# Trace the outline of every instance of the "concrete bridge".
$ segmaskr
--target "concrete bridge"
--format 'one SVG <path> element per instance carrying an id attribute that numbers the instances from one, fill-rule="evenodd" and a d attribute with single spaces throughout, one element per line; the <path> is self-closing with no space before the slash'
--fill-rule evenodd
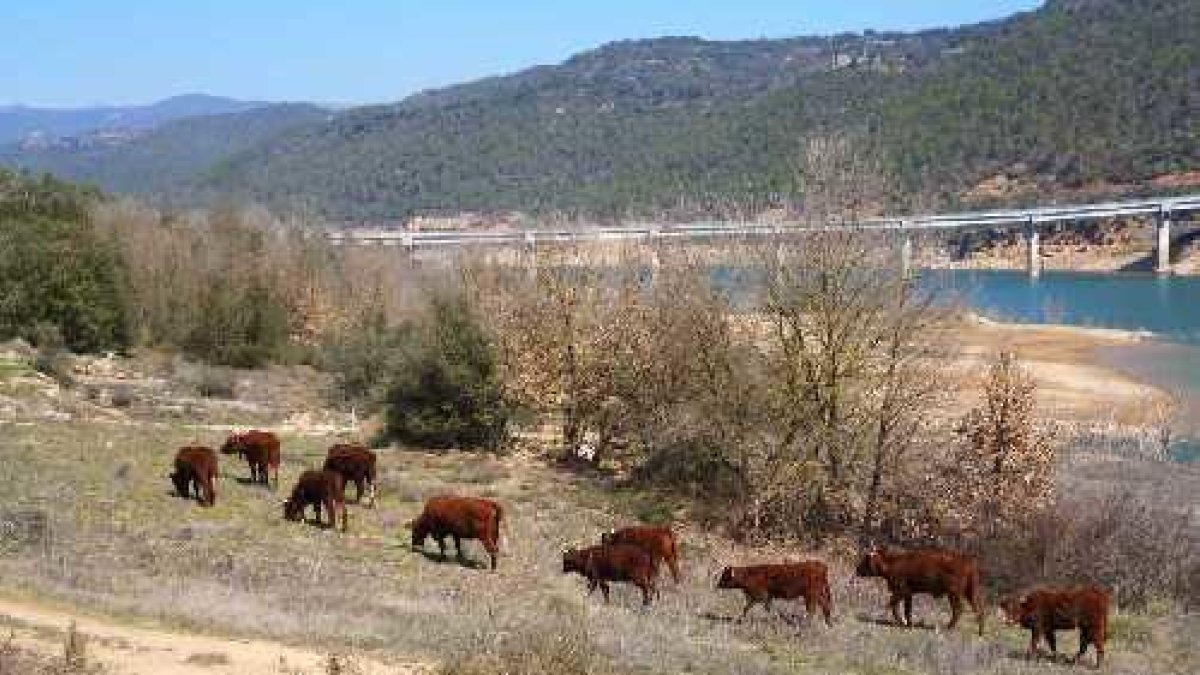
<path id="1" fill-rule="evenodd" d="M 1170 272 L 1171 223 L 1177 216 L 1200 212 L 1200 194 L 1182 196 L 1087 204 L 874 219 L 852 224 L 799 224 L 777 225 L 712 221 L 686 224 L 638 224 L 629 226 L 559 229 L 473 231 L 418 231 L 343 229 L 329 231 L 327 237 L 334 244 L 403 246 L 411 254 L 417 250 L 456 247 L 518 246 L 533 252 L 541 244 L 641 241 L 648 242 L 689 239 L 777 237 L 824 231 L 890 232 L 898 235 L 902 269 L 907 273 L 912 263 L 912 235 L 924 231 L 1019 227 L 1024 229 L 1027 248 L 1027 270 L 1034 277 L 1041 272 L 1039 226 L 1052 223 L 1067 224 L 1134 216 L 1154 217 L 1156 229 L 1155 269 L 1160 273 Z"/>

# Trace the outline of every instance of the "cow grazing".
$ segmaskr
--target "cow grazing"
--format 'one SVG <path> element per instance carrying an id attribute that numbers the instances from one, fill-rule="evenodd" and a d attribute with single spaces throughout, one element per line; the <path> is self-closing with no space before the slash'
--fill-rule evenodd
<path id="1" fill-rule="evenodd" d="M 600 541 L 607 544 L 625 543 L 638 546 L 655 558 L 657 564 L 665 562 L 669 568 L 675 582 L 679 584 L 678 543 L 675 533 L 668 527 L 640 526 L 632 526 L 603 533 Z"/>
<path id="2" fill-rule="evenodd" d="M 221 448 L 221 453 L 227 455 L 237 454 L 244 457 L 250 469 L 252 482 L 270 486 L 277 485 L 280 462 L 280 441 L 274 433 L 265 431 L 252 430 L 244 433 L 230 435 Z"/>
<path id="3" fill-rule="evenodd" d="M 497 569 L 498 542 L 503 510 L 499 504 L 491 500 L 452 496 L 436 496 L 427 501 L 422 512 L 412 523 L 412 548 L 417 549 L 422 548 L 427 537 L 432 536 L 438 543 L 442 558 L 446 558 L 446 536 L 452 537 L 455 543 L 457 559 L 465 563 L 462 539 L 478 539 L 490 556 L 491 569 Z"/>
<path id="4" fill-rule="evenodd" d="M 962 613 L 963 599 L 969 602 L 977 618 L 979 635 L 983 634 L 985 621 L 982 604 L 982 589 L 980 567 L 975 557 L 958 551 L 936 548 L 905 550 L 876 549 L 864 555 L 856 570 L 858 577 L 879 577 L 884 578 L 891 595 L 889 604 L 896 624 L 912 626 L 912 603 L 914 594 L 928 594 L 934 597 L 948 596 L 952 614 L 948 629 L 954 629 Z M 899 604 L 904 601 L 905 621 L 900 620 Z"/>
<path id="5" fill-rule="evenodd" d="M 595 545 L 582 549 L 565 550 L 563 554 L 563 574 L 576 573 L 588 579 L 588 594 L 592 594 L 597 587 L 601 588 L 606 604 L 609 600 L 609 582 L 620 582 L 631 583 L 641 589 L 644 605 L 649 605 L 653 595 L 657 594 L 656 583 L 658 568 L 655 558 L 639 546 L 621 543 Z"/>
<path id="6" fill-rule="evenodd" d="M 1076 629 L 1080 630 L 1079 651 L 1073 661 L 1078 663 L 1089 645 L 1094 645 L 1097 657 L 1096 668 L 1102 667 L 1107 629 L 1107 622 L 1112 602 L 1112 595 L 1106 590 L 1097 586 L 1083 586 L 1075 588 L 1047 588 L 1032 591 L 1022 597 L 1007 598 L 1001 602 L 1001 609 L 1008 622 L 1031 630 L 1029 658 L 1037 658 L 1039 640 L 1044 636 L 1053 656 L 1057 655 L 1055 631 Z"/>
<path id="7" fill-rule="evenodd" d="M 374 506 L 376 493 L 377 457 L 374 452 L 361 445 L 345 444 L 336 444 L 329 449 L 323 468 L 328 471 L 334 471 L 340 474 L 346 483 L 354 483 L 356 487 L 356 502 L 361 502 L 365 491 L 368 499 L 367 506 Z"/>
<path id="8" fill-rule="evenodd" d="M 174 471 L 169 475 L 179 496 L 191 499 L 193 488 L 201 506 L 214 506 L 216 497 L 215 485 L 218 467 L 217 453 L 211 448 L 198 446 L 187 446 L 178 450 L 174 460 Z"/>
<path id="9" fill-rule="evenodd" d="M 336 527 L 337 517 L 340 511 L 343 532 L 348 531 L 348 517 L 344 495 L 345 480 L 337 472 L 322 470 L 306 470 L 300 476 L 288 500 L 284 502 L 284 517 L 290 521 L 298 521 L 303 518 L 306 507 L 310 505 L 314 507 L 318 524 L 322 523 L 321 511 L 323 505 L 330 516 L 330 527 Z"/>
<path id="10" fill-rule="evenodd" d="M 818 606 L 827 625 L 832 625 L 832 600 L 828 580 L 827 566 L 818 560 L 795 563 L 757 565 L 744 567 L 725 567 L 717 584 L 719 589 L 741 589 L 746 597 L 746 604 L 740 616 L 743 620 L 754 604 L 762 603 L 769 612 L 773 599 L 791 600 L 803 597 L 808 615 L 813 617 Z"/>

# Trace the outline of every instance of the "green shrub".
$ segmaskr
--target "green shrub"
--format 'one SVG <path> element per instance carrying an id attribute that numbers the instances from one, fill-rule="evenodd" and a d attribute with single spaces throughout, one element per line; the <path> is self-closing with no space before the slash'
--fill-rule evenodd
<path id="1" fill-rule="evenodd" d="M 278 360 L 286 353 L 290 344 L 290 325 L 291 311 L 279 292 L 262 284 L 254 284 L 245 287 L 221 280 L 209 286 L 200 300 L 201 310 L 185 342 L 185 351 L 196 358 L 212 363 L 242 368 L 256 368 Z"/>
<path id="2" fill-rule="evenodd" d="M 415 335 L 412 325 L 390 326 L 382 315 L 376 315 L 329 340 L 325 346 L 321 363 L 323 369 L 333 374 L 337 404 L 370 407 L 386 399 L 391 378 L 411 356 Z"/>
<path id="3" fill-rule="evenodd" d="M 387 399 L 385 435 L 389 438 L 424 447 L 445 448 L 497 449 L 505 438 L 510 412 L 502 393 L 493 347 L 471 306 L 463 296 L 435 295 L 431 302 L 429 325 L 395 374 Z"/>
<path id="4" fill-rule="evenodd" d="M 44 323 L 56 327 L 66 348 L 79 353 L 126 347 L 130 344 L 128 289 L 123 261 L 109 243 L 100 239 L 89 224 L 34 216 L 0 216 L 0 339 L 21 337 L 37 343 L 34 328 Z"/>

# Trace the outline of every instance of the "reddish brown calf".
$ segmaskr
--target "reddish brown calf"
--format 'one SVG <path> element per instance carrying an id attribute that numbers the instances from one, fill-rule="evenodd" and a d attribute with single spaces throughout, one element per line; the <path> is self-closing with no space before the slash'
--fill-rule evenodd
<path id="1" fill-rule="evenodd" d="M 885 579 L 891 595 L 889 605 L 897 625 L 912 626 L 912 603 L 914 594 L 928 594 L 934 597 L 948 596 L 952 614 L 947 629 L 954 629 L 960 619 L 964 599 L 969 602 L 977 618 L 979 635 L 983 635 L 985 618 L 983 611 L 981 573 L 975 556 L 947 549 L 928 548 L 907 551 L 882 549 L 873 550 L 865 555 L 856 569 L 856 575 L 860 577 L 879 577 Z M 904 602 L 905 620 L 901 621 L 898 606 Z"/>
<path id="2" fill-rule="evenodd" d="M 174 462 L 174 471 L 169 475 L 179 496 L 191 499 L 193 488 L 200 505 L 210 507 L 215 505 L 216 494 L 215 485 L 218 467 L 217 455 L 213 449 L 201 446 L 187 446 L 178 450 Z"/>
<path id="3" fill-rule="evenodd" d="M 640 547 L 656 559 L 656 563 L 665 562 L 670 570 L 674 581 L 678 583 L 680 579 L 678 557 L 678 542 L 675 534 L 670 527 L 638 526 L 631 526 L 604 533 L 601 538 L 602 543 L 609 544 L 623 543 L 630 544 Z"/>
<path id="4" fill-rule="evenodd" d="M 446 558 L 445 537 L 450 536 L 454 541 L 459 562 L 465 562 L 462 539 L 478 539 L 490 556 L 491 569 L 497 569 L 499 532 L 504 511 L 498 503 L 485 499 L 451 496 L 437 496 L 427 501 L 421 514 L 412 523 L 412 548 L 422 548 L 427 537 L 432 536 L 437 540 L 442 557 Z"/>
<path id="5" fill-rule="evenodd" d="M 339 473 L 330 471 L 306 470 L 300 476 L 289 498 L 284 504 L 284 517 L 290 521 L 298 521 L 302 519 L 307 506 L 313 506 L 318 524 L 322 523 L 322 506 L 324 506 L 330 517 L 329 527 L 336 527 L 337 515 L 341 513 L 343 533 L 348 530 L 348 516 L 345 504 L 344 489 L 344 481 Z"/>
<path id="6" fill-rule="evenodd" d="M 361 445 L 347 444 L 337 444 L 329 448 L 323 469 L 340 473 L 346 483 L 354 483 L 356 487 L 356 502 L 361 502 L 366 490 L 368 497 L 367 506 L 374 506 L 376 493 L 377 459 L 376 453 Z"/>
<path id="7" fill-rule="evenodd" d="M 231 434 L 221 448 L 221 453 L 228 455 L 237 454 L 245 459 L 250 469 L 252 482 L 277 487 L 281 454 L 279 439 L 273 432 L 252 430 L 241 434 Z"/>
<path id="8" fill-rule="evenodd" d="M 1075 588 L 1048 588 L 1035 590 L 1021 597 L 1007 598 L 1001 602 L 1001 608 L 1007 620 L 1011 623 L 1029 629 L 1031 636 L 1028 655 L 1031 659 L 1038 656 L 1038 642 L 1044 637 L 1053 655 L 1057 654 L 1055 631 L 1076 629 L 1080 630 L 1079 651 L 1073 661 L 1079 662 L 1089 645 L 1094 645 L 1097 657 L 1096 667 L 1100 669 L 1103 661 L 1107 631 L 1107 622 L 1112 602 L 1112 595 L 1105 589 L 1098 586 L 1083 586 Z"/>
<path id="9" fill-rule="evenodd" d="M 563 556 L 563 574 L 576 573 L 588 579 L 588 595 L 592 594 L 597 587 L 601 588 L 606 604 L 610 596 L 609 582 L 620 582 L 631 583 L 641 589 L 644 605 L 649 605 L 653 595 L 657 594 L 656 583 L 658 568 L 655 558 L 643 549 L 632 544 L 617 543 L 599 545 L 577 550 L 565 550 Z"/>
<path id="10" fill-rule="evenodd" d="M 769 612 L 773 599 L 791 600 L 803 597 L 808 615 L 812 617 L 819 606 L 827 626 L 832 624 L 832 600 L 828 580 L 827 565 L 818 561 L 807 561 L 798 563 L 760 565 L 743 567 L 725 567 L 716 587 L 723 589 L 741 589 L 746 597 L 746 603 L 741 616 L 743 620 L 754 604 L 762 603 Z"/>

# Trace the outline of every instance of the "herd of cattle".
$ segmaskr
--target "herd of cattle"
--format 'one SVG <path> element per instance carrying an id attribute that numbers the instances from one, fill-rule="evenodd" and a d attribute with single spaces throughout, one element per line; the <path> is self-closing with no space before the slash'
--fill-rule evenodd
<path id="1" fill-rule="evenodd" d="M 883 579 L 891 595 L 889 605 L 895 624 L 911 627 L 914 594 L 948 598 L 951 614 L 947 629 L 955 629 L 966 603 L 973 609 L 981 636 L 984 630 L 983 583 L 979 561 L 973 555 L 940 547 L 906 550 L 874 548 L 863 556 L 855 571 L 857 577 Z M 657 579 L 661 565 L 667 565 L 676 584 L 680 579 L 678 538 L 669 527 L 634 526 L 604 533 L 596 546 L 563 550 L 562 571 L 585 577 L 589 596 L 599 587 L 607 603 L 612 583 L 629 583 L 640 589 L 644 606 L 658 596 Z M 1046 588 L 1001 600 L 1000 607 L 1007 621 L 1032 631 L 1028 655 L 1035 658 L 1042 639 L 1057 654 L 1055 631 L 1080 630 L 1078 661 L 1090 645 L 1095 647 L 1097 668 L 1102 665 L 1112 596 L 1106 589 L 1091 585 L 1074 588 Z M 376 454 L 362 445 L 340 444 L 330 447 L 322 470 L 304 470 L 283 506 L 285 519 L 301 521 L 308 506 L 314 507 L 317 523 L 322 524 L 322 507 L 329 515 L 329 527 L 335 527 L 339 513 L 343 532 L 348 528 L 344 485 L 355 483 L 356 501 L 374 505 L 376 493 Z M 804 562 L 723 568 L 716 588 L 741 590 L 746 599 L 741 618 L 757 603 L 770 611 L 772 600 L 803 600 L 810 618 L 819 610 L 826 624 L 832 625 L 833 603 L 825 562 Z M 491 569 L 496 569 L 503 508 L 493 500 L 454 496 L 439 496 L 428 499 L 421 514 L 411 522 L 413 549 L 421 549 L 429 536 L 436 540 L 443 560 L 446 556 L 446 538 L 454 539 L 457 558 L 465 563 L 463 540 L 478 540 L 489 555 Z M 202 506 L 215 505 L 218 453 L 209 447 L 187 446 L 177 452 L 170 477 L 180 497 L 196 497 Z M 220 454 L 241 456 L 249 465 L 251 482 L 277 486 L 281 443 L 272 432 L 251 431 L 230 436 L 220 448 Z"/>

